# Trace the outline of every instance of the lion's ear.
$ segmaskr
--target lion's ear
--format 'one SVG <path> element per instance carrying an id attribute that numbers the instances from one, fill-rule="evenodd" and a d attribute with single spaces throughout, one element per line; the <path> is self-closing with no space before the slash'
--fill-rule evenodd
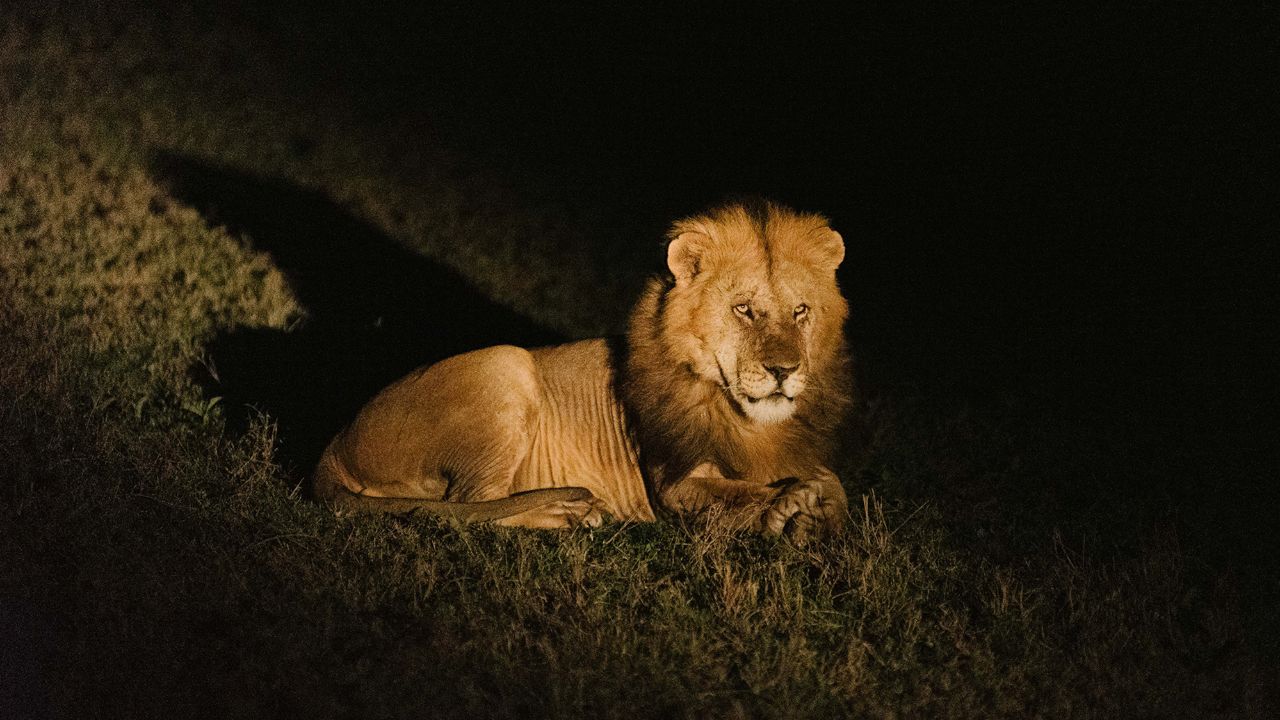
<path id="1" fill-rule="evenodd" d="M 842 236 L 836 231 L 828 228 L 824 230 L 824 235 L 817 245 L 825 264 L 833 270 L 839 267 L 845 256 L 845 248 Z"/>
<path id="2" fill-rule="evenodd" d="M 687 231 L 681 233 L 669 242 L 667 249 L 667 265 L 679 284 L 688 282 L 703 270 L 702 264 L 707 240 L 707 235 L 694 231 Z"/>

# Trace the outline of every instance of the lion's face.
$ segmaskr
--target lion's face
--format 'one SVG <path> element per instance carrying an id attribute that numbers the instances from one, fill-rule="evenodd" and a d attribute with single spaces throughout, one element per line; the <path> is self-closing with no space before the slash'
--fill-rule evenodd
<path id="1" fill-rule="evenodd" d="M 699 219 L 687 228 L 678 227 L 668 248 L 668 262 L 677 283 L 668 295 L 662 323 L 673 352 L 703 380 L 718 385 L 747 419 L 764 425 L 789 419 L 807 392 L 815 392 L 811 378 L 821 375 L 836 353 L 847 306 L 836 285 L 834 271 L 843 256 L 843 240 L 818 217 L 771 213 L 761 216 L 742 214 Z"/>

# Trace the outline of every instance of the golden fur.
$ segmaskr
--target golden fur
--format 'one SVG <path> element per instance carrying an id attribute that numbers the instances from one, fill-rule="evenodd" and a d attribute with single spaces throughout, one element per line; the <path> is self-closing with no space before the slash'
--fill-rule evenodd
<path id="1" fill-rule="evenodd" d="M 829 466 L 836 430 L 851 403 L 851 371 L 842 331 L 847 309 L 834 275 L 844 255 L 843 241 L 824 218 L 762 202 L 729 204 L 674 223 L 668 238 L 668 276 L 651 279 L 632 313 L 624 345 L 597 340 L 529 351 L 503 346 L 469 353 L 417 371 L 380 393 L 330 445 L 315 474 L 315 494 L 346 509 L 400 511 L 418 508 L 465 519 L 539 527 L 599 523 L 602 511 L 624 520 L 653 520 L 655 506 L 675 513 L 719 509 L 737 512 L 761 530 L 798 536 L 838 526 L 847 512 L 845 493 Z"/>

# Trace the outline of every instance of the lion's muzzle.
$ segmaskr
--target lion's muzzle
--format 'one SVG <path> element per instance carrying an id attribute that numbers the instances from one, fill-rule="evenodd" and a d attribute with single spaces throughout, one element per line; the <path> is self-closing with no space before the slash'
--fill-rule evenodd
<path id="1" fill-rule="evenodd" d="M 745 414 L 758 422 L 771 423 L 787 419 L 794 411 L 794 399 L 805 389 L 805 375 L 799 363 L 789 364 L 769 364 L 759 363 L 746 367 L 740 367 L 733 393 L 735 399 Z"/>

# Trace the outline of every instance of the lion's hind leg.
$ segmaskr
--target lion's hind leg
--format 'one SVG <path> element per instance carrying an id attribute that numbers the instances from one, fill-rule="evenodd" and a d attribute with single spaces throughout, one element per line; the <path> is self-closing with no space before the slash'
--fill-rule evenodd
<path id="1" fill-rule="evenodd" d="M 314 476 L 315 495 L 345 512 L 428 513 L 465 522 L 495 522 L 502 525 L 539 528 L 562 528 L 599 525 L 604 518 L 591 491 L 581 487 L 542 487 L 517 493 L 516 474 L 530 452 L 544 395 L 540 375 L 528 351 L 503 345 L 452 358 L 398 381 L 378 395 L 330 445 Z"/>
<path id="2" fill-rule="evenodd" d="M 596 527 L 602 523 L 603 515 L 595 498 L 589 490 L 579 487 L 559 487 L 527 491 L 491 500 L 467 502 L 437 501 L 418 498 L 378 497 L 343 491 L 330 498 L 335 507 L 347 513 L 377 513 L 404 514 L 422 512 L 463 522 L 493 522 L 498 525 L 548 529 L 563 529 L 581 526 Z"/>
<path id="3" fill-rule="evenodd" d="M 564 529 L 576 527 L 598 527 L 603 523 L 604 515 L 601 504 L 588 489 L 579 487 L 559 487 L 526 491 L 512 495 L 506 500 L 527 499 L 540 503 L 528 509 L 495 521 L 498 525 L 545 529 Z"/>

